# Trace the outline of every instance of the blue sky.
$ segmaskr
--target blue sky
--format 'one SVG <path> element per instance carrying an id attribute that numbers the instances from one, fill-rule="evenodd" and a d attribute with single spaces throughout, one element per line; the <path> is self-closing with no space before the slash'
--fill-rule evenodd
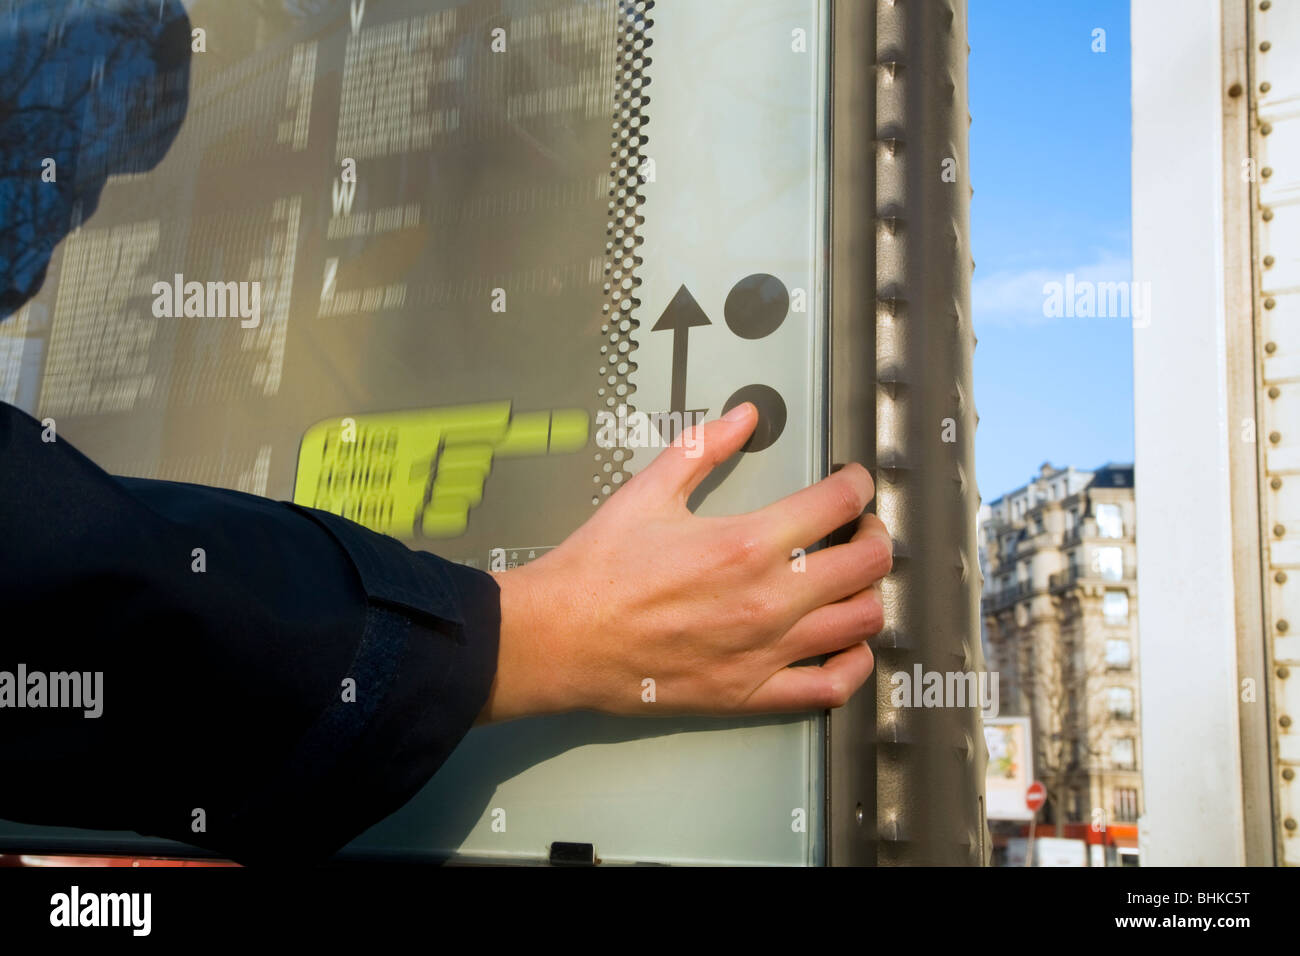
<path id="1" fill-rule="evenodd" d="M 1133 461 L 1131 320 L 1127 318 L 1044 318 L 1043 284 L 1066 281 L 1067 272 L 1093 282 L 1130 280 L 1130 100 L 1129 3 L 1125 0 L 969 0 L 972 217 L 974 270 L 973 311 L 978 344 L 974 358 L 975 401 L 980 417 L 976 440 L 978 485 L 986 502 L 1028 481 L 1043 461 L 1092 468 L 1108 461 Z M 1105 29 L 1105 53 L 1092 52 L 1094 29 Z"/>

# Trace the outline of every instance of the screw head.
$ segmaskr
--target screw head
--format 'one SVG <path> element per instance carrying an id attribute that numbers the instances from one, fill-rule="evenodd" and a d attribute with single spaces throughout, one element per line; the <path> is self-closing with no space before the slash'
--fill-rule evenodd
<path id="1" fill-rule="evenodd" d="M 1271 221 L 1274 215 L 1271 209 L 1266 208 L 1262 210 L 1261 217 L 1264 221 Z"/>
<path id="2" fill-rule="evenodd" d="M 1274 578 L 1275 582 L 1279 584 L 1285 584 L 1288 578 L 1285 571 L 1280 570 L 1275 573 Z"/>
<path id="3" fill-rule="evenodd" d="M 1267 11 L 1271 6 L 1271 0 L 1261 0 L 1258 8 L 1262 11 Z"/>
<path id="4" fill-rule="evenodd" d="M 1268 52 L 1271 48 L 1271 43 L 1268 41 L 1264 41 L 1259 44 L 1259 48 L 1261 52 Z"/>
<path id="5" fill-rule="evenodd" d="M 1268 93 L 1271 89 L 1271 83 L 1266 81 L 1261 83 L 1259 88 L 1261 93 Z"/>
<path id="6" fill-rule="evenodd" d="M 1275 536 L 1279 537 L 1283 537 L 1286 531 L 1285 526 L 1280 523 L 1274 525 L 1272 530 Z"/>
<path id="7" fill-rule="evenodd" d="M 1290 716 L 1283 714 L 1279 719 L 1279 724 L 1284 728 L 1289 728 L 1292 722 Z"/>
<path id="8" fill-rule="evenodd" d="M 1288 817 L 1284 822 L 1284 827 L 1289 831 L 1294 832 L 1297 828 L 1297 822 L 1293 817 Z"/>
<path id="9" fill-rule="evenodd" d="M 1265 346 L 1266 353 L 1271 354 L 1275 353 L 1277 348 L 1276 343 L 1272 342 L 1268 342 Z"/>
<path id="10" fill-rule="evenodd" d="M 1280 477 L 1276 476 L 1270 479 L 1270 487 L 1274 490 L 1280 490 L 1282 486 L 1282 481 Z"/>
<path id="11" fill-rule="evenodd" d="M 1271 167 L 1266 166 L 1261 168 L 1261 176 L 1266 179 L 1272 177 L 1273 171 Z"/>
<path id="12" fill-rule="evenodd" d="M 1272 267 L 1275 263 L 1275 257 L 1272 255 L 1266 255 L 1263 259 L 1263 265 L 1267 268 Z"/>
<path id="13" fill-rule="evenodd" d="M 1295 776 L 1295 772 L 1293 768 L 1288 767 L 1283 769 L 1282 774 L 1283 778 L 1288 781 L 1293 780 Z"/>
<path id="14" fill-rule="evenodd" d="M 1229 97 L 1235 98 L 1240 96 L 1243 91 L 1242 85 L 1239 83 L 1233 83 L 1229 88 L 1227 92 Z"/>
<path id="15" fill-rule="evenodd" d="M 1267 297 L 1264 301 L 1264 307 L 1267 309 L 1272 309 L 1276 306 L 1276 302 L 1275 298 L 1271 297 Z M 1270 212 L 1269 218 L 1271 218 L 1271 214 Z"/>
<path id="16" fill-rule="evenodd" d="M 1289 677 L 1289 668 L 1285 666 L 1279 666 L 1276 671 L 1277 675 L 1281 679 L 1285 679 Z"/>
<path id="17" fill-rule="evenodd" d="M 1269 439 L 1271 443 L 1276 444 L 1280 442 L 1282 437 L 1280 433 L 1281 432 L 1273 431 L 1269 433 Z"/>
<path id="18" fill-rule="evenodd" d="M 1280 619 L 1277 621 L 1276 628 L 1280 634 L 1289 631 L 1289 622 L 1285 619 Z"/>
<path id="19" fill-rule="evenodd" d="M 1280 390 L 1277 386 L 1270 386 L 1268 392 L 1268 396 L 1273 399 L 1279 398 Z M 1280 479 L 1273 479 L 1280 484 Z"/>

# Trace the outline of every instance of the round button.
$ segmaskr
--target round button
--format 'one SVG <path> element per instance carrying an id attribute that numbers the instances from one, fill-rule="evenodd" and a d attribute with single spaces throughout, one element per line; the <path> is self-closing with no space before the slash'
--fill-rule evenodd
<path id="1" fill-rule="evenodd" d="M 737 390 L 727 401 L 722 411 L 722 415 L 747 401 L 753 403 L 758 411 L 758 421 L 754 431 L 741 450 L 748 453 L 762 451 L 775 443 L 782 433 L 786 424 L 787 416 L 786 405 L 778 392 L 769 386 L 758 384 L 752 384 Z"/>
<path id="2" fill-rule="evenodd" d="M 782 282 L 772 275 L 759 273 L 747 276 L 736 283 L 728 295 L 724 307 L 725 322 L 733 333 L 742 338 L 750 340 L 759 339 L 771 334 L 781 325 L 789 311 L 790 302 L 788 291 Z"/>

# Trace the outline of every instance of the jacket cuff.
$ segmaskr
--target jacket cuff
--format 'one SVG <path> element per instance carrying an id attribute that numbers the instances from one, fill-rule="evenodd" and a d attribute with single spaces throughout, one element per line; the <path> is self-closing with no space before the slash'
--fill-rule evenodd
<path id="1" fill-rule="evenodd" d="M 346 675 L 353 683 L 323 710 L 274 781 L 241 806 L 234 819 L 243 849 L 230 855 L 240 862 L 320 862 L 411 800 L 440 768 L 469 730 L 486 704 L 495 677 L 499 643 L 500 590 L 493 576 L 402 545 L 330 514 L 322 523 L 355 559 L 370 600 L 363 637 Z M 322 512 L 301 508 L 319 521 Z"/>

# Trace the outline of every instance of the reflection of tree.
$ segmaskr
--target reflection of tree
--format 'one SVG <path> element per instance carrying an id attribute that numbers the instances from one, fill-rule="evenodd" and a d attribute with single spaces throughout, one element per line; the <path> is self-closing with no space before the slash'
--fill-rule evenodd
<path id="1" fill-rule="evenodd" d="M 66 234 L 94 211 L 108 175 L 149 170 L 160 161 L 179 129 L 188 101 L 190 24 L 179 0 L 19 0 L 0 12 L 0 319 L 7 317 L 40 289 L 54 248 Z M 47 160 L 53 160 L 53 183 L 42 180 Z"/>

